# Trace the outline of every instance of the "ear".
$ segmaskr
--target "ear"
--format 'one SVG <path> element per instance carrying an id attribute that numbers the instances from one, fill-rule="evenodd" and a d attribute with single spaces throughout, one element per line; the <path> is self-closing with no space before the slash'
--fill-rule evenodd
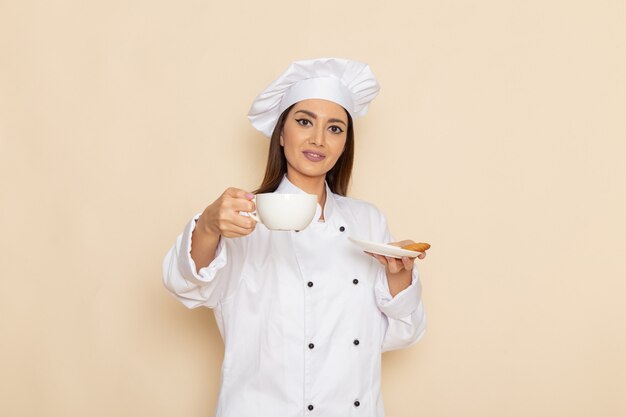
<path id="1" fill-rule="evenodd" d="M 284 141 L 282 132 L 281 131 L 280 138 L 280 143 L 281 147 L 284 147 Z"/>

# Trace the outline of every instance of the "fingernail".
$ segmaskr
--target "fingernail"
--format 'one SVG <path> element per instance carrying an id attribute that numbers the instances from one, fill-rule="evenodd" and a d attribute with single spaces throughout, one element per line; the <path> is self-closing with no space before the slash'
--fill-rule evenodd
<path id="1" fill-rule="evenodd" d="M 251 199 L 255 196 L 254 195 L 250 193 L 246 193 L 246 198 Z"/>

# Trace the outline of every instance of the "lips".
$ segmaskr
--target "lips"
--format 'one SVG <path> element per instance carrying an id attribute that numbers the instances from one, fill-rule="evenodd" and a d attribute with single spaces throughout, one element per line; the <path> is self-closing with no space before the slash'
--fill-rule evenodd
<path id="1" fill-rule="evenodd" d="M 325 159 L 325 155 L 322 154 L 317 152 L 311 151 L 304 151 L 303 153 L 306 158 L 311 161 L 316 162 L 323 161 L 321 160 Z"/>

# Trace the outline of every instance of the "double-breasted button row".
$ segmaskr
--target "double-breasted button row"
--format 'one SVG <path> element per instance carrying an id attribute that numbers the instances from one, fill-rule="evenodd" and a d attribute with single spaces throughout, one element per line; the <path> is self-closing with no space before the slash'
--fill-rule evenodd
<path id="1" fill-rule="evenodd" d="M 355 400 L 353 404 L 356 408 L 360 406 L 360 402 L 359 400 Z M 308 411 L 312 411 L 314 410 L 314 406 L 310 403 L 307 407 Z M 310 343 L 309 342 L 308 347 L 311 351 L 315 347 L 314 343 Z M 356 277 L 352 281 L 354 285 L 358 285 L 359 281 Z M 361 343 L 360 342 L 357 338 L 353 342 L 354 345 L 357 346 Z M 309 281 L 308 283 L 307 281 L 307 286 L 310 288 L 314 286 L 313 282 Z M 346 231 L 345 230 L 345 227 L 342 226 L 338 229 L 342 232 Z"/>

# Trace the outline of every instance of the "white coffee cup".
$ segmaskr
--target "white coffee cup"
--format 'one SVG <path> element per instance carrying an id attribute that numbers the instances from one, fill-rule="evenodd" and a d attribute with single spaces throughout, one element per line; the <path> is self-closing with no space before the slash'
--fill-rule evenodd
<path id="1" fill-rule="evenodd" d="M 271 230 L 285 231 L 296 230 L 303 230 L 310 224 L 316 212 L 317 204 L 317 195 L 301 193 L 297 194 L 265 193 L 256 195 L 255 199 L 256 207 L 256 214 L 252 213 L 247 213 L 251 218 L 264 225 Z"/>

